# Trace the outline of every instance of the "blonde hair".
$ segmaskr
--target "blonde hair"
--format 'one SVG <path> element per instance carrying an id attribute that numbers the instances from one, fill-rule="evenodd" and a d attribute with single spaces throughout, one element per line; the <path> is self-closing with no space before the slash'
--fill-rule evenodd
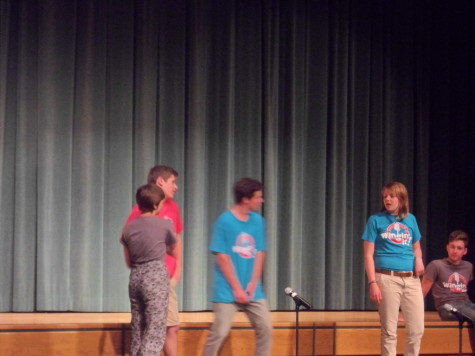
<path id="1" fill-rule="evenodd" d="M 396 195 L 399 201 L 399 205 L 398 216 L 400 219 L 404 219 L 409 215 L 410 211 L 409 197 L 408 192 L 404 184 L 395 181 L 385 184 L 380 192 L 383 194 L 384 190 L 389 190 Z M 383 205 L 381 211 L 386 211 L 383 200 Z M 384 201 L 384 196 L 383 199 Z"/>

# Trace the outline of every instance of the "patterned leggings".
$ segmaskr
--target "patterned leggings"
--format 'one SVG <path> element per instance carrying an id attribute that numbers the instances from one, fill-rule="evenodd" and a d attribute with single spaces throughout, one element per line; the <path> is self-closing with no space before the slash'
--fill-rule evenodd
<path id="1" fill-rule="evenodd" d="M 168 272 L 165 263 L 160 261 L 152 261 L 139 265 L 135 266 L 131 269 L 129 284 L 129 296 L 131 304 L 132 319 L 131 324 L 132 336 L 130 356 L 145 356 L 160 355 L 165 341 L 166 331 L 166 324 L 168 308 L 169 282 Z"/>

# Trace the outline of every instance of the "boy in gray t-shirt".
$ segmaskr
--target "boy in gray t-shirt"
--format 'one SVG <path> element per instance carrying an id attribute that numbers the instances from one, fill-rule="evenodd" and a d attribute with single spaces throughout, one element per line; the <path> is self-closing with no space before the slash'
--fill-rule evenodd
<path id="1" fill-rule="evenodd" d="M 471 302 L 467 293 L 467 285 L 473 278 L 473 265 L 469 262 L 461 259 L 467 254 L 468 236 L 464 231 L 456 230 L 450 234 L 446 248 L 448 257 L 433 261 L 427 265 L 422 282 L 422 288 L 424 296 L 432 289 L 435 305 L 442 320 L 457 320 L 457 316 L 449 310 L 455 308 L 468 319 L 475 320 L 475 305 Z"/>

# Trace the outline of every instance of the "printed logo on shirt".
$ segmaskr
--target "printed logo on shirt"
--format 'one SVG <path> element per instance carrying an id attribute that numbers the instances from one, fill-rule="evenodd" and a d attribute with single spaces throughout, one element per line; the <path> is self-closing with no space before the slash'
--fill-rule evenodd
<path id="1" fill-rule="evenodd" d="M 246 259 L 255 258 L 256 254 L 256 244 L 254 238 L 250 235 L 246 233 L 242 233 L 237 237 L 236 241 L 236 245 L 232 247 L 232 251 L 236 253 L 241 257 Z"/>
<path id="2" fill-rule="evenodd" d="M 443 286 L 446 288 L 450 289 L 452 292 L 457 293 L 463 293 L 467 292 L 467 282 L 464 276 L 458 273 L 459 272 L 455 272 L 449 277 L 448 282 L 443 282 Z"/>
<path id="3" fill-rule="evenodd" d="M 387 227 L 386 232 L 382 233 L 381 236 L 384 239 L 388 239 L 393 242 L 397 244 L 404 245 L 411 245 L 412 239 L 411 235 L 410 235 L 408 227 L 403 224 L 399 222 L 395 222 Z"/>

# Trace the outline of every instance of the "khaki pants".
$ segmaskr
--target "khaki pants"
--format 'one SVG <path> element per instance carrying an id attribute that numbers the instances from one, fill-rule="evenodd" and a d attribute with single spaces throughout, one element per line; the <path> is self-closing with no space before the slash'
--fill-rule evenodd
<path id="1" fill-rule="evenodd" d="M 399 277 L 376 273 L 376 280 L 381 290 L 382 296 L 382 301 L 379 306 L 379 310 L 381 325 L 381 334 L 382 356 L 396 356 L 398 315 L 400 306 L 404 316 L 407 334 L 404 356 L 418 356 L 422 337 L 424 332 L 424 302 L 420 279 L 412 277 Z"/>
<path id="2" fill-rule="evenodd" d="M 211 328 L 205 348 L 203 356 L 216 356 L 223 342 L 229 333 L 233 316 L 237 310 L 243 310 L 250 320 L 256 332 L 256 356 L 269 356 L 271 347 L 271 337 L 272 329 L 269 310 L 265 299 L 247 304 L 229 303 L 214 303 L 213 309 L 215 314 L 215 320 Z"/>
<path id="3" fill-rule="evenodd" d="M 167 327 L 169 327 L 179 325 L 179 316 L 178 303 L 176 291 L 176 284 L 172 278 L 170 281 L 169 297 L 168 308 L 167 323 Z"/>

